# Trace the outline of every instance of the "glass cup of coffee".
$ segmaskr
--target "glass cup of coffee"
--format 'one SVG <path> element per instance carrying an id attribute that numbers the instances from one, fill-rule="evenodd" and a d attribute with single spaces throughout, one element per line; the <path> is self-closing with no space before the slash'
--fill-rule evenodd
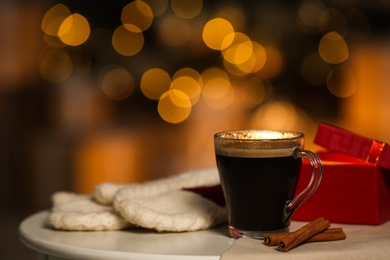
<path id="1" fill-rule="evenodd" d="M 304 149 L 304 134 L 292 131 L 262 130 L 236 130 L 218 133 L 214 135 L 214 141 L 217 167 L 227 206 L 229 230 L 231 237 L 247 237 L 261 239 L 267 234 L 289 231 L 291 216 L 301 204 L 314 193 L 320 183 L 322 175 L 322 164 L 320 158 L 313 152 Z M 302 158 L 308 159 L 312 166 L 312 175 L 309 184 L 301 193 L 294 197 L 302 163 Z"/>

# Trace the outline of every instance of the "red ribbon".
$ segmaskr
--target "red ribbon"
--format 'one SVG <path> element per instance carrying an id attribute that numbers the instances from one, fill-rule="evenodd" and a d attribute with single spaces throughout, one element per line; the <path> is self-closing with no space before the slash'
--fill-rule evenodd
<path id="1" fill-rule="evenodd" d="M 370 151 L 369 152 L 366 161 L 375 164 L 377 164 L 378 161 L 384 146 L 385 146 L 385 143 L 374 140 L 373 140 Z"/>

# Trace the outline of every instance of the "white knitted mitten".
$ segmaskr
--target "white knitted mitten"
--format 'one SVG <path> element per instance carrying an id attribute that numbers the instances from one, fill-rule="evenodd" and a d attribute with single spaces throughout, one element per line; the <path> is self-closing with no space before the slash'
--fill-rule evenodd
<path id="1" fill-rule="evenodd" d="M 181 232 L 186 231 L 195 231 L 209 228 L 222 223 L 226 221 L 227 217 L 226 207 L 219 205 L 211 200 L 202 196 L 195 192 L 184 190 L 179 190 L 169 191 L 148 197 L 143 197 L 133 198 L 127 188 L 119 190 L 114 199 L 114 208 L 129 222 L 141 227 L 163 231 Z"/>
<path id="2" fill-rule="evenodd" d="M 174 176 L 158 180 L 137 184 L 122 185 L 109 183 L 104 183 L 95 187 L 92 197 L 66 193 L 56 193 L 53 197 L 54 207 L 49 216 L 49 224 L 59 229 L 72 230 L 116 230 L 136 226 L 163 231 L 171 231 L 175 232 L 200 230 L 209 228 L 227 221 L 226 208 L 224 204 L 222 191 L 220 185 L 218 172 L 216 168 L 209 169 L 187 172 Z"/>
<path id="3" fill-rule="evenodd" d="M 53 207 L 49 215 L 47 220 L 50 225 L 57 229 L 80 231 L 92 231 L 115 230 L 122 229 L 133 226 L 128 222 L 126 221 L 110 206 L 101 205 L 95 202 L 88 196 L 65 192 L 57 192 L 52 197 Z"/>
<path id="4" fill-rule="evenodd" d="M 216 185 L 220 183 L 218 172 L 216 168 L 205 169 L 185 172 L 178 175 L 143 183 L 122 185 L 118 184 L 106 183 L 101 184 L 95 187 L 93 194 L 94 199 L 101 204 L 110 205 L 112 202 L 118 190 L 123 189 L 127 190 L 127 197 L 132 198 L 136 198 L 149 197 L 169 191 L 178 190 L 185 188 L 208 186 Z"/>
<path id="5" fill-rule="evenodd" d="M 102 194 L 110 195 L 113 189 L 118 188 L 113 198 L 113 205 L 116 211 L 129 222 L 138 226 L 151 229 L 155 229 L 159 231 L 171 231 L 175 232 L 186 231 L 192 231 L 206 229 L 226 221 L 227 217 L 226 208 L 222 205 L 218 205 L 215 200 L 217 196 L 207 196 L 212 191 L 220 191 L 220 195 L 222 192 L 218 186 L 220 182 L 218 172 L 216 168 L 211 168 L 202 170 L 185 172 L 179 175 L 141 184 L 134 184 L 120 187 L 116 187 L 111 185 L 100 185 L 95 191 L 94 195 L 102 201 Z M 203 187 L 211 187 L 208 189 L 200 189 Z M 110 200 L 107 196 L 105 202 Z"/>

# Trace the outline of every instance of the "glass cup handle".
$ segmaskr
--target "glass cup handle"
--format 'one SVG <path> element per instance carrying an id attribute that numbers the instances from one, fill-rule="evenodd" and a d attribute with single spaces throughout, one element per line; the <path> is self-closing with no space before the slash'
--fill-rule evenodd
<path id="1" fill-rule="evenodd" d="M 301 204 L 315 192 L 319 185 L 321 181 L 322 175 L 322 164 L 321 160 L 318 155 L 313 152 L 308 150 L 304 150 L 297 148 L 294 152 L 294 158 L 305 158 L 309 160 L 311 164 L 312 168 L 312 174 L 310 182 L 304 190 L 292 200 L 287 201 L 285 207 L 284 217 L 284 221 L 289 221 L 293 214 Z"/>

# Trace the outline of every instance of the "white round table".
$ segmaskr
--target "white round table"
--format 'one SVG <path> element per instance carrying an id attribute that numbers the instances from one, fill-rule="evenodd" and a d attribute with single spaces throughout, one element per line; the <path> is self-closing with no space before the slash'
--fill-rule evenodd
<path id="1" fill-rule="evenodd" d="M 39 260 L 68 260 L 72 259 L 85 260 L 125 260 L 134 259 L 144 260 L 148 259 L 163 260 L 216 260 L 221 258 L 225 260 L 236 259 L 253 259 L 260 255 L 265 259 L 284 259 L 287 255 L 278 251 L 274 248 L 263 245 L 258 241 L 250 239 L 233 239 L 228 236 L 228 229 L 226 225 L 203 231 L 179 233 L 164 233 L 143 229 L 133 229 L 118 231 L 84 232 L 55 230 L 45 224 L 49 211 L 43 211 L 30 216 L 21 223 L 19 230 L 20 239 L 24 244 L 37 252 Z M 390 221 L 379 225 L 361 225 L 335 224 L 335 227 L 342 227 L 347 235 L 347 240 L 303 244 L 287 254 L 290 259 L 382 259 L 386 260 L 390 259 Z M 295 230 L 302 226 L 305 222 L 292 221 L 290 230 Z"/>
<path id="2" fill-rule="evenodd" d="M 201 260 L 215 260 L 219 259 L 223 252 L 231 246 L 235 239 L 229 238 L 226 225 L 217 228 L 196 232 L 174 233 L 160 233 L 143 229 L 134 229 L 118 231 L 85 232 L 65 231 L 55 230 L 45 224 L 48 213 L 46 210 L 35 214 L 29 217 L 22 222 L 19 229 L 20 240 L 26 245 L 38 253 L 38 259 L 53 260 L 67 260 L 71 259 L 90 260 L 116 260 L 143 259 L 172 260 L 176 259 Z"/>

